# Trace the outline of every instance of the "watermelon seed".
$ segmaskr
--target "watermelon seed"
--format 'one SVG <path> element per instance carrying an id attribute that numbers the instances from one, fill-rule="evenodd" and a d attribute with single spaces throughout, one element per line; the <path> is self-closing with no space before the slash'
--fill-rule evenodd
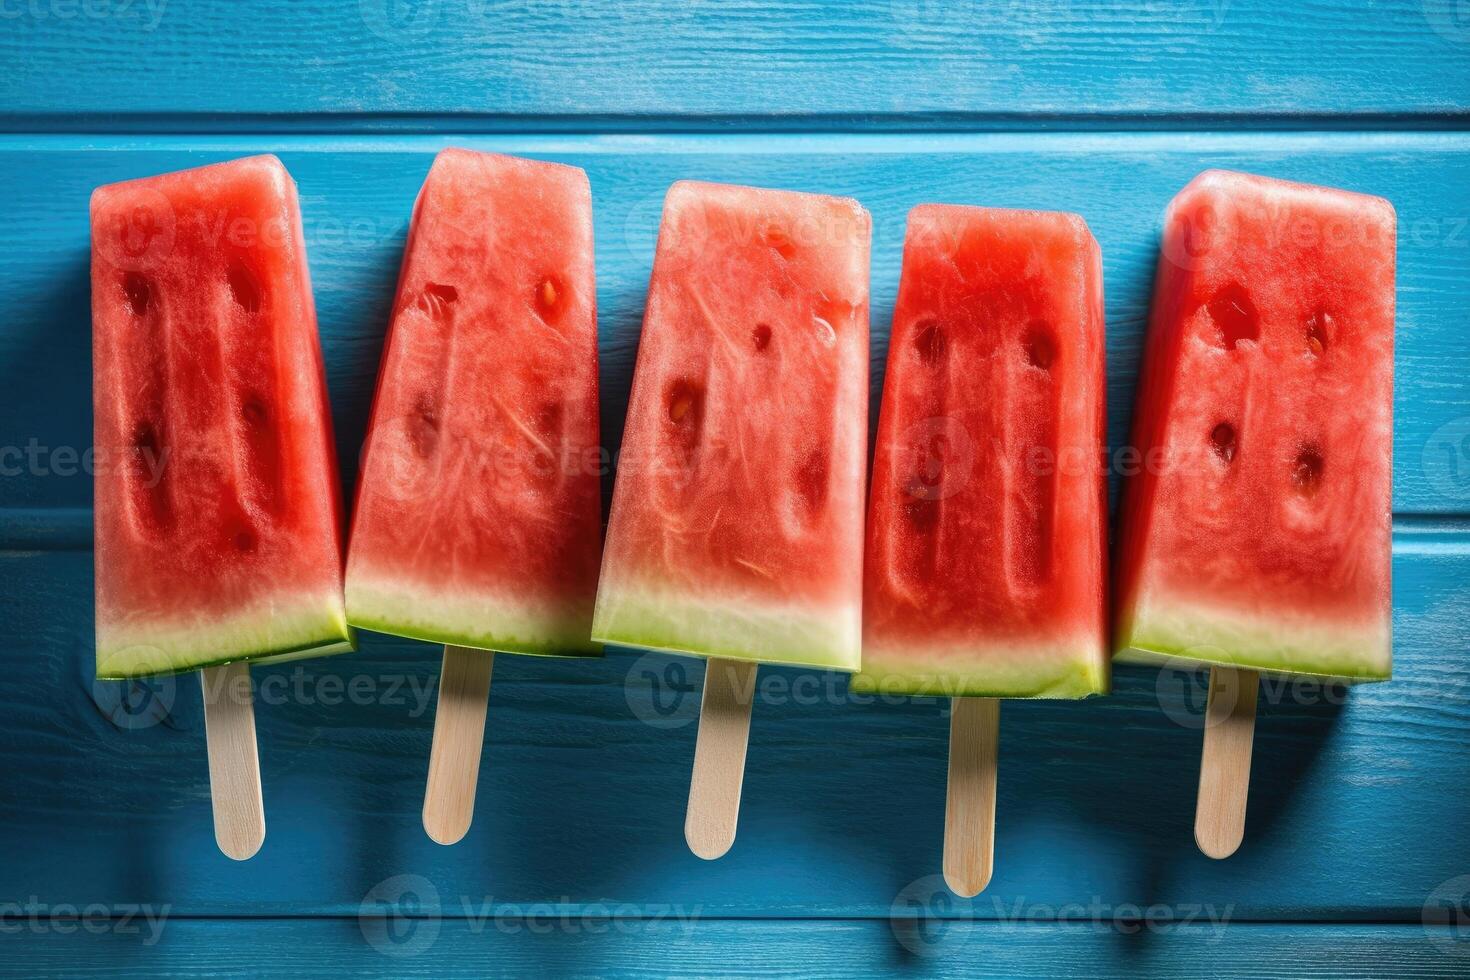
<path id="1" fill-rule="evenodd" d="M 138 421 L 132 432 L 132 444 L 135 455 L 133 463 L 134 469 L 134 512 L 139 522 L 154 529 L 168 527 L 172 522 L 172 501 L 168 490 L 162 482 L 166 472 L 161 468 L 166 462 L 166 453 L 158 430 L 150 420 Z"/>
<path id="2" fill-rule="evenodd" d="M 821 448 L 809 451 L 795 474 L 797 490 L 808 514 L 815 516 L 820 512 L 826 499 L 829 474 L 829 461 L 826 453 Z"/>
<path id="3" fill-rule="evenodd" d="M 947 352 L 947 338 L 937 323 L 931 320 L 920 321 L 914 342 L 914 346 L 922 363 L 932 367 L 937 367 L 942 364 Z"/>
<path id="4" fill-rule="evenodd" d="M 1294 483 L 1301 494 L 1308 497 L 1314 496 L 1320 485 L 1324 462 L 1320 452 L 1314 447 L 1309 446 L 1299 452 L 1294 462 L 1292 474 Z"/>
<path id="5" fill-rule="evenodd" d="M 1031 366 L 1044 370 L 1049 370 L 1055 358 L 1055 346 L 1046 323 L 1038 320 L 1031 323 L 1024 343 L 1027 359 Z"/>
<path id="6" fill-rule="evenodd" d="M 937 526 L 940 505 L 939 500 L 911 492 L 911 498 L 905 501 L 903 507 L 904 516 L 916 533 L 929 533 Z"/>
<path id="7" fill-rule="evenodd" d="M 155 428 L 151 422 L 145 420 L 139 422 L 134 429 L 132 439 L 133 447 L 141 452 L 151 454 L 155 459 L 160 449 L 160 442 Z"/>
<path id="8" fill-rule="evenodd" d="M 702 393 L 699 386 L 695 383 L 684 379 L 674 380 L 669 389 L 669 418 L 676 423 L 692 424 L 698 421 L 700 405 L 699 404 Z"/>
<path id="9" fill-rule="evenodd" d="M 1228 350 L 1233 350 L 1241 340 L 1259 341 L 1259 319 L 1257 311 L 1246 290 L 1237 282 L 1230 282 L 1219 290 L 1207 303 L 1208 312 L 1219 330 L 1221 346 Z"/>
<path id="10" fill-rule="evenodd" d="M 551 276 L 543 279 L 537 289 L 536 296 L 537 307 L 544 316 L 551 313 L 556 309 L 560 296 L 560 291 L 557 283 Z"/>
<path id="11" fill-rule="evenodd" d="M 128 272 L 124 278 L 123 285 L 124 292 L 134 314 L 140 317 L 147 313 L 150 302 L 150 288 L 148 280 L 142 275 L 136 272 Z"/>
<path id="12" fill-rule="evenodd" d="M 545 435 L 555 436 L 559 434 L 562 428 L 563 408 L 562 404 L 558 402 L 548 402 L 539 407 L 536 413 L 536 422 L 537 430 Z"/>
<path id="13" fill-rule="evenodd" d="M 234 299 L 238 306 L 247 313 L 255 313 L 259 310 L 261 299 L 260 287 L 251 272 L 240 263 L 232 262 L 227 273 L 228 283 Z"/>
<path id="14" fill-rule="evenodd" d="M 768 225 L 763 234 L 765 243 L 783 258 L 789 260 L 795 255 L 796 247 L 788 234 L 782 229 L 775 225 Z"/>
<path id="15" fill-rule="evenodd" d="M 686 462 L 690 461 L 699 443 L 702 424 L 702 389 L 697 383 L 684 379 L 679 379 L 672 382 L 668 390 L 668 415 L 674 426 L 672 440 L 677 451 L 682 454 Z"/>
<path id="16" fill-rule="evenodd" d="M 1320 357 L 1324 354 L 1328 339 L 1328 329 L 1332 322 L 1332 317 L 1327 312 L 1323 311 L 1312 316 L 1309 320 L 1307 326 L 1307 349 L 1312 355 Z"/>
<path id="17" fill-rule="evenodd" d="M 760 323 L 753 329 L 752 338 L 756 352 L 762 352 L 766 350 L 770 343 L 772 334 L 772 329 L 768 324 Z"/>
<path id="18" fill-rule="evenodd" d="M 1215 452 L 1227 463 L 1232 461 L 1237 451 L 1237 441 L 1236 432 L 1233 426 L 1226 422 L 1221 422 L 1215 426 L 1211 433 L 1211 440 Z"/>
<path id="19" fill-rule="evenodd" d="M 417 303 L 419 309 L 434 319 L 442 319 L 448 311 L 450 305 L 457 301 L 458 297 L 457 290 L 452 286 L 430 282 L 425 287 Z"/>
<path id="20" fill-rule="evenodd" d="M 439 427 L 439 419 L 432 403 L 427 395 L 421 395 L 415 405 L 409 421 L 409 437 L 415 451 L 422 458 L 428 458 L 436 450 Z"/>
<path id="21" fill-rule="evenodd" d="M 251 396 L 242 403 L 241 410 L 242 418 L 247 422 L 253 425 L 264 425 L 268 414 L 265 404 L 260 398 Z"/>

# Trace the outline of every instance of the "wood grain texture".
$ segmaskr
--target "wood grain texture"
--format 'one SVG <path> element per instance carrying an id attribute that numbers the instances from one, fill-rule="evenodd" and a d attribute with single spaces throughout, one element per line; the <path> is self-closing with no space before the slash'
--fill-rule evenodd
<path id="1" fill-rule="evenodd" d="M 989 698 L 956 698 L 951 700 L 951 719 L 944 834 L 943 871 L 946 882 L 959 897 L 970 898 L 982 892 L 992 877 L 993 863 L 1000 701 Z"/>
<path id="2" fill-rule="evenodd" d="M 1470 944 L 1447 927 L 1330 925 L 1301 927 L 1231 922 L 1221 906 L 1200 907 L 1170 921 L 1139 922 L 1140 909 L 1089 908 L 1085 900 L 1062 912 L 1067 922 L 982 922 L 926 917 L 905 906 L 891 921 L 752 922 L 705 919 L 693 907 L 648 910 L 658 921 L 615 918 L 617 905 L 585 913 L 548 905 L 527 907 L 478 893 L 465 899 L 471 917 L 454 919 L 410 918 L 384 903 L 367 918 L 232 921 L 165 919 L 159 931 L 139 915 L 126 934 L 40 931 L 26 935 L 26 961 L 39 976 L 108 977 L 198 975 L 289 979 L 376 975 L 410 978 L 573 976 L 821 977 L 836 980 L 882 975 L 970 978 L 981 976 L 1075 980 L 1148 976 L 1174 980 L 1205 976 L 1227 980 L 1463 978 Z M 249 957 L 242 963 L 240 936 L 249 936 Z"/>
<path id="3" fill-rule="evenodd" d="M 0 975 L 478 976 L 645 975 L 1348 977 L 1464 977 L 1470 861 L 1470 637 L 1470 333 L 1463 328 L 1470 263 L 1470 28 L 1455 0 L 1278 3 L 1273 0 L 1042 0 L 1032 3 L 967 0 L 301 0 L 18 0 L 0 7 L 0 250 L 0 615 L 9 645 L 0 697 L 0 816 L 11 844 L 0 861 Z M 1400 218 L 1395 468 L 1395 681 L 1348 691 L 1262 681 L 1246 846 L 1229 862 L 1207 860 L 1190 839 L 1207 675 L 1124 670 L 1107 700 L 1007 705 L 995 879 L 978 900 L 955 900 L 939 876 L 949 730 L 943 700 L 855 698 L 839 676 L 777 667 L 759 673 L 738 849 L 717 863 L 699 861 L 680 841 L 703 663 L 615 648 L 595 662 L 500 657 L 475 832 L 450 851 L 424 837 L 421 808 L 438 673 L 435 647 L 365 634 L 361 654 L 257 670 L 260 764 L 272 807 L 271 838 L 252 862 L 233 864 L 214 847 L 198 676 L 129 684 L 93 681 L 87 202 L 94 185 L 255 152 L 279 152 L 299 182 L 345 488 L 351 490 L 410 207 L 434 151 L 450 143 L 561 160 L 589 170 L 595 206 L 604 440 L 618 450 L 662 195 L 672 180 L 693 177 L 855 195 L 873 212 L 873 409 L 876 413 L 906 211 L 920 200 L 1067 209 L 1086 216 L 1103 249 L 1107 290 L 1109 442 L 1125 438 L 1163 205 L 1201 168 L 1221 165 L 1385 195 Z M 96 901 L 112 919 L 99 931 L 65 915 Z M 170 916 L 159 934 L 129 908 Z"/>
<path id="4" fill-rule="evenodd" d="M 432 840 L 443 845 L 454 844 L 464 837 L 472 823 L 483 745 L 489 694 L 495 653 L 446 645 L 444 650 L 422 816 L 424 829 Z"/>
<path id="5" fill-rule="evenodd" d="M 16 125 L 116 126 L 119 114 L 192 115 L 197 125 L 242 125 L 219 115 L 249 113 L 253 124 L 318 126 L 340 114 L 367 114 L 369 127 L 398 127 L 419 114 L 522 128 L 545 116 L 600 125 L 768 125 L 796 117 L 837 117 L 846 126 L 899 117 L 909 126 L 947 119 L 1073 119 L 1086 116 L 1212 118 L 1419 114 L 1435 117 L 1462 115 L 1470 104 L 1470 28 L 1453 0 L 1276 3 L 1272 0 L 1002 0 L 763 0 L 617 0 L 355 0 L 350 3 L 133 0 L 72 5 L 20 0 L 6 7 L 0 39 L 0 101 Z"/>
<path id="6" fill-rule="evenodd" d="M 1251 763 L 1259 685 L 1258 671 L 1215 667 L 1210 669 L 1195 820 L 1195 840 L 1204 854 L 1217 860 L 1229 857 L 1238 849 L 1244 837 L 1251 776 Z"/>
<path id="7" fill-rule="evenodd" d="M 376 885 L 401 873 L 426 877 L 445 895 L 492 893 L 505 901 L 680 903 L 718 916 L 886 916 L 896 896 L 921 879 L 939 880 L 949 731 L 946 700 L 853 697 L 840 675 L 763 666 L 756 691 L 737 848 L 717 863 L 690 855 L 682 838 L 703 662 L 614 648 L 598 661 L 498 656 L 475 831 L 453 849 L 436 846 L 423 833 L 420 815 L 440 649 L 364 633 L 361 653 L 254 669 L 262 775 L 271 807 L 271 835 L 255 859 L 238 865 L 219 855 L 212 838 L 197 679 L 187 676 L 145 685 L 93 681 L 91 555 L 83 551 L 0 552 L 0 619 L 8 630 L 6 682 L 0 686 L 0 822 L 17 842 L 0 865 L 0 897 L 37 895 L 44 902 L 169 902 L 178 913 L 260 915 L 352 914 Z M 947 907 L 991 917 L 1018 897 L 1054 907 L 1096 896 L 1110 903 L 1230 903 L 1243 918 L 1418 920 L 1430 895 L 1470 869 L 1470 754 L 1458 750 L 1470 725 L 1469 542 L 1444 533 L 1400 535 L 1395 566 L 1396 679 L 1345 690 L 1262 682 L 1248 839 L 1234 859 L 1217 863 L 1198 853 L 1192 837 L 1205 675 L 1120 670 L 1114 696 L 1079 702 L 1007 703 L 994 880 L 980 898 Z"/>
<path id="8" fill-rule="evenodd" d="M 253 857 L 263 844 L 266 831 L 249 663 L 239 662 L 205 669 L 199 673 L 203 701 L 214 832 L 219 849 L 231 859 L 242 861 Z"/>
<path id="9" fill-rule="evenodd" d="M 1395 424 L 1395 508 L 1400 514 L 1470 512 L 1470 387 L 1462 376 L 1470 358 L 1470 332 L 1464 329 L 1465 292 L 1470 278 L 1470 134 L 1110 134 L 893 136 L 605 136 L 349 139 L 179 137 L 94 140 L 80 137 L 0 138 L 0 186 L 10 187 L 0 241 L 6 255 L 6 320 L 0 335 L 0 382 L 9 397 L 0 421 L 0 506 L 21 508 L 88 507 L 92 484 L 81 457 L 91 442 L 87 199 L 96 184 L 257 152 L 279 152 L 299 184 L 340 458 L 349 489 L 355 473 L 411 204 L 435 151 L 450 142 L 559 160 L 587 168 L 593 191 L 598 287 L 601 432 L 614 459 L 619 446 L 663 194 L 679 178 L 742 182 L 856 196 L 873 214 L 871 409 L 875 422 L 907 211 L 918 202 L 933 201 L 1074 210 L 1084 215 L 1102 246 L 1106 290 L 1109 442 L 1117 448 L 1126 438 L 1163 209 L 1174 193 L 1206 166 L 1230 167 L 1383 194 L 1396 205 L 1400 222 Z M 30 516 L 19 515 L 27 541 L 35 541 Z"/>
<path id="10" fill-rule="evenodd" d="M 711 861 L 726 854 L 734 842 L 737 830 L 758 664 L 712 658 L 707 661 L 685 823 L 685 838 L 693 854 Z"/>

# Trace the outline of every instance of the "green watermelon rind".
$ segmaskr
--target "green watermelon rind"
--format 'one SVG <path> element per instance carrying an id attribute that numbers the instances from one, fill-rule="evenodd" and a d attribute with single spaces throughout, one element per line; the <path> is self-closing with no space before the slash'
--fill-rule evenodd
<path id="1" fill-rule="evenodd" d="M 1391 679 L 1391 674 L 1347 674 L 1324 667 L 1316 669 L 1310 666 L 1284 667 L 1285 657 L 1243 656 L 1201 657 L 1190 648 L 1151 647 L 1136 638 L 1129 646 L 1120 646 L 1114 654 L 1114 662 L 1128 666 L 1171 667 L 1178 669 L 1198 669 L 1216 666 L 1248 669 L 1283 677 L 1299 677 L 1350 684 L 1382 682 Z M 1292 658 L 1300 665 L 1301 659 L 1293 652 Z"/>
<path id="2" fill-rule="evenodd" d="M 590 621 L 582 613 L 511 611 L 511 603 L 487 597 L 474 602 L 473 626 L 463 610 L 451 610 L 431 598 L 351 581 L 354 577 L 350 571 L 347 592 L 347 621 L 355 627 L 420 641 L 485 651 L 547 657 L 589 658 L 602 656 L 602 647 L 589 636 Z"/>
<path id="3" fill-rule="evenodd" d="M 472 633 L 447 629 L 433 629 L 360 614 L 352 617 L 352 625 L 361 629 L 427 642 L 497 653 L 509 653 L 533 656 L 576 658 L 583 659 L 603 656 L 601 646 L 589 640 L 586 646 L 557 643 L 539 643 L 508 639 L 488 633 Z"/>
<path id="4" fill-rule="evenodd" d="M 175 626 L 133 632 L 127 641 L 120 642 L 100 635 L 96 653 L 96 677 L 101 680 L 119 680 L 176 675 L 242 661 L 263 666 L 356 650 L 356 635 L 339 607 L 326 616 L 312 615 L 313 625 L 321 629 L 298 629 L 290 639 L 264 647 L 248 639 L 232 647 L 233 638 L 249 632 L 227 622 L 208 629 L 197 626 Z M 197 651 L 212 644 L 216 649 L 201 654 Z M 268 615 L 255 618 L 264 621 L 273 618 Z M 241 616 L 241 622 L 253 617 Z"/>
<path id="5" fill-rule="evenodd" d="M 134 673 L 113 672 L 96 674 L 98 680 L 125 680 L 146 677 L 159 677 L 179 675 L 239 662 L 246 662 L 254 666 L 267 666 L 356 651 L 355 631 L 351 640 L 324 640 L 319 643 L 288 650 L 263 653 L 246 653 L 174 667 L 158 671 L 145 671 Z"/>
<path id="6" fill-rule="evenodd" d="M 698 657 L 849 672 L 859 670 L 858 610 L 833 609 L 817 615 L 788 604 L 765 604 L 742 597 L 706 600 L 664 592 L 603 588 L 599 593 L 592 633 L 594 639 L 606 643 Z M 854 639 L 844 644 L 841 638 L 845 633 Z"/>
<path id="7" fill-rule="evenodd" d="M 927 657 L 919 651 L 905 650 L 879 656 L 865 651 L 863 668 L 850 682 L 854 693 L 927 697 L 975 697 L 1074 700 L 1110 693 L 1110 675 L 1101 648 L 1095 644 L 1092 652 L 1080 647 L 1075 652 L 1037 651 L 1033 655 L 1024 649 L 1011 646 L 982 657 L 984 663 L 975 663 L 975 657 L 962 658 L 956 650 L 946 650 Z M 997 668 L 996 659 L 1001 653 L 1018 666 L 1011 669 Z M 987 651 L 970 651 L 977 655 Z"/>
<path id="8" fill-rule="evenodd" d="M 1237 667 L 1285 677 L 1301 677 L 1352 684 L 1391 680 L 1391 629 L 1386 616 L 1380 624 L 1343 625 L 1305 624 L 1279 620 L 1267 621 L 1244 612 L 1229 613 L 1186 606 L 1166 617 L 1155 614 L 1140 622 L 1138 618 L 1123 621 L 1118 631 L 1113 661 L 1124 664 L 1192 669 L 1213 666 Z M 1384 652 L 1374 659 L 1382 664 L 1381 669 L 1371 666 L 1363 650 L 1377 647 Z"/>

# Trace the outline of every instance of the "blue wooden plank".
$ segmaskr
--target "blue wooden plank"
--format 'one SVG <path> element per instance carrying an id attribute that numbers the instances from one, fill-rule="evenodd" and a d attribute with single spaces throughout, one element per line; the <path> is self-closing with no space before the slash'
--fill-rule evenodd
<path id="1" fill-rule="evenodd" d="M 9 0 L 0 7 L 0 100 L 12 128 L 65 124 L 168 126 L 157 117 L 183 117 L 191 125 L 220 125 L 220 114 L 245 113 L 257 124 L 319 126 L 324 116 L 354 119 L 365 127 L 422 126 L 416 118 L 472 120 L 509 129 L 589 118 L 601 126 L 771 125 L 784 119 L 857 126 L 898 119 L 934 125 L 991 122 L 1050 125 L 1101 115 L 1117 120 L 1284 119 L 1346 115 L 1371 119 L 1407 113 L 1463 121 L 1470 100 L 1470 26 L 1455 0 L 1278 3 L 1273 0 L 1049 0 L 991 3 L 978 0 L 772 0 L 758 4 L 707 0 L 362 0 L 349 4 L 219 0 Z"/>
<path id="2" fill-rule="evenodd" d="M 1470 246 L 1469 120 L 1470 24 L 1454 0 L 1281 4 L 1266 0 L 954 2 L 919 0 L 622 0 L 366 0 L 345 4 L 216 0 L 0 0 L 0 132 L 223 133 L 191 139 L 0 138 L 0 186 L 7 187 L 0 300 L 0 611 L 12 639 L 0 704 L 0 816 L 14 845 L 0 864 L 0 975 L 339 975 L 715 974 L 1109 976 L 1465 976 L 1469 833 L 1462 740 L 1470 720 L 1470 382 L 1470 339 L 1462 328 Z M 617 448 L 661 193 L 670 180 L 691 176 L 854 194 L 874 211 L 874 384 L 880 379 L 905 210 L 923 199 L 1081 210 L 1103 243 L 1108 281 L 1110 438 L 1124 434 L 1160 211 L 1170 194 L 1202 166 L 1232 166 L 1385 194 L 1401 216 L 1395 519 L 1397 680 L 1348 694 L 1292 685 L 1265 689 L 1247 846 L 1229 863 L 1205 861 L 1189 841 L 1201 684 L 1187 677 L 1130 670 L 1104 702 L 1006 705 L 997 880 L 976 903 L 953 902 L 936 880 L 947 722 L 939 701 L 856 704 L 840 678 L 763 669 L 740 842 L 726 861 L 706 865 L 685 852 L 680 834 L 700 665 L 618 649 L 597 663 L 500 660 L 476 826 L 460 848 L 435 848 L 417 827 L 438 654 L 428 646 L 370 636 L 361 655 L 257 672 L 270 835 L 260 858 L 242 867 L 219 857 L 210 839 L 197 680 L 133 687 L 91 681 L 90 486 L 80 457 L 90 442 L 85 203 L 93 184 L 261 150 L 280 150 L 301 182 L 345 477 L 350 484 L 409 206 L 432 151 L 448 139 L 235 137 L 265 133 L 508 133 L 456 142 L 565 160 L 590 169 L 597 211 L 605 433 Z M 358 918 L 403 883 L 416 892 L 414 918 Z M 701 130 L 792 135 L 619 139 L 584 134 Z M 1095 131 L 1088 135 L 904 136 L 942 129 Z M 127 906 L 169 915 L 159 935 Z M 1150 912 L 1170 923 L 1134 928 Z"/>
<path id="3" fill-rule="evenodd" d="M 1461 978 L 1470 959 L 1470 943 L 1445 928 L 1334 926 L 1294 929 L 1268 924 L 1144 923 L 1113 919 L 1114 909 L 1076 915 L 1068 923 L 844 922 L 757 923 L 681 917 L 691 910 L 665 910 L 660 921 L 614 919 L 544 908 L 518 918 L 515 907 L 478 894 L 469 900 L 477 920 L 443 920 L 410 918 L 222 921 L 163 919 L 159 929 L 139 914 L 120 927 L 96 918 L 60 926 L 22 924 L 29 975 L 83 977 L 234 976 L 291 980 L 356 976 L 415 978 L 562 976 L 701 977 L 817 976 L 836 980 L 881 975 L 970 978 L 978 975 L 1076 980 L 1153 976 L 1168 980 L 1206 976 L 1229 980 L 1270 978 Z"/>
<path id="4" fill-rule="evenodd" d="M 663 192 L 674 179 L 694 177 L 851 194 L 873 212 L 873 406 L 876 411 L 906 212 L 916 202 L 939 201 L 1076 210 L 1086 216 L 1103 248 L 1107 294 L 1110 441 L 1121 446 L 1126 431 L 1163 207 L 1174 192 L 1205 166 L 1226 166 L 1383 194 L 1397 205 L 1400 221 L 1395 477 L 1395 508 L 1402 513 L 1460 513 L 1470 508 L 1470 390 L 1463 373 L 1470 360 L 1470 334 L 1463 329 L 1464 298 L 1470 272 L 1470 136 L 1462 134 L 1171 134 L 464 137 L 455 142 L 570 161 L 588 168 L 594 193 L 605 443 L 617 451 Z M 0 416 L 0 508 L 88 507 L 92 485 L 81 457 L 91 442 L 86 198 L 97 183 L 184 167 L 243 153 L 279 150 L 300 184 L 310 257 L 345 479 L 353 475 L 411 202 L 441 138 L 106 138 L 58 137 L 0 139 L 0 185 L 10 189 L 0 241 L 7 257 L 4 321 L 0 321 L 0 384 L 8 394 Z"/>
<path id="5" fill-rule="evenodd" d="M 906 888 L 938 871 L 948 725 L 941 699 L 869 701 L 851 696 L 841 675 L 761 668 L 738 843 L 726 859 L 706 863 L 688 853 L 681 836 L 702 667 L 700 661 L 616 649 L 597 662 L 498 657 L 474 828 L 454 849 L 431 844 L 419 825 L 439 655 L 433 646 L 366 635 L 362 653 L 256 671 L 261 754 L 269 830 L 264 850 L 243 866 L 223 858 L 212 843 L 199 690 L 192 675 L 141 689 L 92 680 L 91 555 L 85 551 L 0 552 L 0 616 L 10 636 L 5 683 L 0 686 L 0 821 L 13 843 L 0 867 L 0 899 L 34 895 L 46 903 L 169 903 L 178 914 L 353 914 L 375 884 L 403 873 L 426 877 L 444 897 L 488 894 L 513 902 L 677 904 L 715 916 L 884 916 Z M 1396 680 L 1345 692 L 1303 684 L 1263 688 L 1249 826 L 1242 851 L 1226 862 L 1198 854 L 1191 833 L 1204 687 L 1197 678 L 1137 669 L 1118 673 L 1115 696 L 1079 703 L 1009 702 L 1003 708 L 996 878 L 981 898 L 948 906 L 957 913 L 1000 919 L 1015 901 L 1055 907 L 1075 901 L 1179 906 L 1211 900 L 1242 919 L 1360 919 L 1416 922 L 1435 889 L 1465 873 L 1470 846 L 1470 756 L 1459 749 L 1470 726 L 1470 531 L 1460 524 L 1413 525 L 1395 536 Z"/>

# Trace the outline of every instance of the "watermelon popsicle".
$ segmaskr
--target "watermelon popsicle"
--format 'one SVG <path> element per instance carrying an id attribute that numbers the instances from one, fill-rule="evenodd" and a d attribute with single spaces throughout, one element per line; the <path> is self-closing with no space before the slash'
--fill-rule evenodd
<path id="1" fill-rule="evenodd" d="M 595 656 L 601 648 L 589 639 L 601 541 L 597 360 L 591 200 L 587 175 L 577 167 L 448 148 L 437 155 L 415 204 L 364 452 L 345 578 L 348 619 L 362 628 L 446 644 L 422 820 L 431 839 L 447 845 L 464 837 L 472 819 L 494 653 Z"/>
<path id="2" fill-rule="evenodd" d="M 733 844 L 757 663 L 785 663 L 851 671 L 859 666 L 867 383 L 869 216 L 855 201 L 819 195 L 680 181 L 665 200 L 612 506 L 593 629 L 598 640 L 708 657 L 685 838 L 699 857 L 717 858 Z"/>
<path id="3" fill-rule="evenodd" d="M 955 892 L 970 897 L 984 888 L 991 875 L 999 698 L 1080 698 L 1108 690 L 1105 591 L 1105 487 L 1100 463 L 1104 436 L 1104 312 L 1099 248 L 1082 218 L 1072 214 L 924 204 L 910 213 L 885 379 L 868 513 L 863 633 L 864 661 L 854 691 L 953 697 L 944 861 L 945 878 Z"/>
<path id="4" fill-rule="evenodd" d="M 1132 439 L 1146 465 L 1129 481 L 1120 518 L 1116 660 L 1211 668 L 1195 838 L 1210 857 L 1229 856 L 1243 838 L 1258 671 L 1356 682 L 1388 679 L 1391 672 L 1390 573 L 1395 214 L 1381 198 L 1243 174 L 1209 170 L 1172 200 L 1167 215 Z"/>
<path id="5" fill-rule="evenodd" d="M 264 823 L 247 663 L 279 661 L 352 649 L 343 607 L 339 492 L 324 378 L 296 189 L 277 158 L 260 156 L 97 188 L 91 202 L 95 438 L 100 460 L 95 479 L 97 676 L 127 678 L 202 669 L 216 835 L 223 852 L 239 860 L 253 855 L 264 839 Z"/>

